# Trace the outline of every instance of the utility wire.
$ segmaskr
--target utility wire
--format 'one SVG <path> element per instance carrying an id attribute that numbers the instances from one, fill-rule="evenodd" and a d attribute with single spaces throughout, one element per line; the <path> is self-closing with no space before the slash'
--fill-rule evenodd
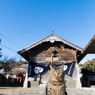
<path id="1" fill-rule="evenodd" d="M 16 53 L 18 55 L 16 56 L 20 56 L 22 59 L 23 57 L 18 54 L 17 53 L 18 52 L 13 49 L 6 46 L 2 44 L 0 44 L 2 46 L 8 49 L 9 50 L 10 50 Z"/>
<path id="2" fill-rule="evenodd" d="M 2 46 L 8 49 L 17 53 L 18 52 L 2 44 L 0 44 Z"/>
<path id="3" fill-rule="evenodd" d="M 8 41 L 14 46 L 19 49 L 21 47 L 17 47 L 20 46 L 15 44 L 11 41 L 5 36 L 1 33 L 0 34 L 0 35 L 6 39 Z"/>

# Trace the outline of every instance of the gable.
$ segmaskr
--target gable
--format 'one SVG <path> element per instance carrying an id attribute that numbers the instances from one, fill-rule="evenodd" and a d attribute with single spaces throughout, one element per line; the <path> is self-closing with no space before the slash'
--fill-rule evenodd
<path id="1" fill-rule="evenodd" d="M 41 40 L 37 42 L 32 45 L 28 46 L 29 47 L 22 49 L 24 50 L 19 51 L 18 54 L 21 54 L 28 51 L 29 50 L 39 45 L 40 44 L 42 44 L 44 42 L 49 42 L 54 43 L 56 41 L 57 42 L 61 42 L 75 49 L 75 50 L 82 51 L 83 49 L 65 40 L 59 37 L 52 33 L 52 34 Z"/>

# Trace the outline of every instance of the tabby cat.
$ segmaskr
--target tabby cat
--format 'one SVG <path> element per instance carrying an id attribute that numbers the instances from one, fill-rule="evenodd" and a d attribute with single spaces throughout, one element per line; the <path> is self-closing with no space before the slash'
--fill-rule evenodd
<path id="1" fill-rule="evenodd" d="M 67 95 L 65 84 L 64 76 L 65 77 L 64 71 L 63 67 L 64 69 L 64 65 L 63 65 L 59 67 L 50 66 L 50 75 L 46 88 L 46 95 Z"/>

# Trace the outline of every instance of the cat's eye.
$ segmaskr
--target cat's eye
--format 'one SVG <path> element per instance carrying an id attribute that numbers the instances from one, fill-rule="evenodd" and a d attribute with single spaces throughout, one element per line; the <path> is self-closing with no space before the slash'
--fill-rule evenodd
<path id="1" fill-rule="evenodd" d="M 56 73 L 59 75 L 61 73 Z"/>

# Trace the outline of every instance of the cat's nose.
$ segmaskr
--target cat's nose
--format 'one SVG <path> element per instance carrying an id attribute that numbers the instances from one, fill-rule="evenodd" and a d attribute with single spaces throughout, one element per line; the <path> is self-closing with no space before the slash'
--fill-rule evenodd
<path id="1" fill-rule="evenodd" d="M 59 78 L 58 74 L 56 77 L 56 80 L 60 79 Z"/>

